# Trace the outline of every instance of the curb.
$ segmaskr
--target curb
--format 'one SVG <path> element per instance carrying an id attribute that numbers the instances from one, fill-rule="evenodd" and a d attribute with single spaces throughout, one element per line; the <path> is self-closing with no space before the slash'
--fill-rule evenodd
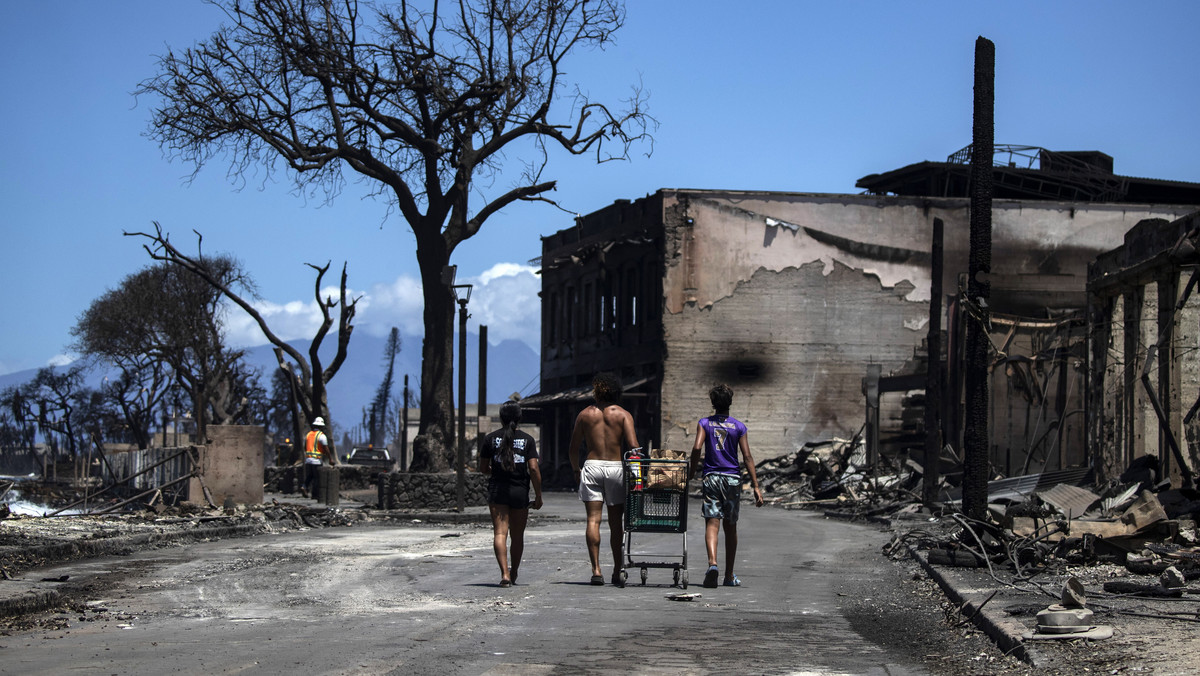
<path id="1" fill-rule="evenodd" d="M 12 617 L 44 611 L 58 604 L 63 597 L 58 591 L 32 591 L 13 598 L 0 598 L 0 617 Z"/>
<path id="2" fill-rule="evenodd" d="M 910 555 L 941 588 L 950 600 L 959 606 L 959 612 L 968 618 L 980 629 L 1006 654 L 1014 656 L 1033 667 L 1039 668 L 1041 660 L 1031 648 L 1025 644 L 1020 635 L 1009 631 L 997 612 L 986 606 L 986 602 L 979 604 L 967 598 L 941 570 L 929 563 L 925 555 L 908 544 L 904 543 Z"/>

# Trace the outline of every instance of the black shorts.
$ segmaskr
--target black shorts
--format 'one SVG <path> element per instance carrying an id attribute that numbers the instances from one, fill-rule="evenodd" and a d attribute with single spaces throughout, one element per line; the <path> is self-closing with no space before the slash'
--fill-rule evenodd
<path id="1" fill-rule="evenodd" d="M 514 486 L 510 484 L 500 484 L 488 483 L 487 496 L 488 503 L 506 506 L 512 509 L 527 509 L 530 504 L 528 486 Z"/>

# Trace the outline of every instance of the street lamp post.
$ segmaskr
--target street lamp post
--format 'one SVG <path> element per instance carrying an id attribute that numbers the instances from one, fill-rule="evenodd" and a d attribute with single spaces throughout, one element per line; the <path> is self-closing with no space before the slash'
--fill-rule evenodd
<path id="1" fill-rule="evenodd" d="M 458 285 L 451 284 L 451 290 L 459 306 L 459 325 L 458 412 L 457 476 L 456 485 L 457 510 L 462 513 L 465 508 L 466 437 L 466 404 L 465 400 L 466 384 L 466 324 L 468 316 L 467 305 L 471 294 L 472 286 L 468 284 Z"/>

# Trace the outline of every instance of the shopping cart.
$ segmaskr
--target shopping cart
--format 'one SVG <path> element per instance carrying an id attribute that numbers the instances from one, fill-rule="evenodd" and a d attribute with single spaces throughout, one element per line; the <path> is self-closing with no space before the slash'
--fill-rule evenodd
<path id="1" fill-rule="evenodd" d="M 625 564 L 620 573 L 622 582 L 627 581 L 627 569 L 640 568 L 642 585 L 646 585 L 649 568 L 668 568 L 674 571 L 674 585 L 686 589 L 688 584 L 687 563 L 687 484 L 688 460 L 627 457 L 624 461 L 624 476 L 627 493 L 625 515 Z M 633 543 L 634 533 L 680 534 L 682 538 L 682 554 L 667 554 L 634 553 Z M 659 556 L 668 560 L 650 560 L 643 557 Z"/>

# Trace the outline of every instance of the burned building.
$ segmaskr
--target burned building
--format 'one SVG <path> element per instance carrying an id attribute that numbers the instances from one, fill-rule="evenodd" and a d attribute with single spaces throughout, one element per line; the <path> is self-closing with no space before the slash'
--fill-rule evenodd
<path id="1" fill-rule="evenodd" d="M 1042 165 L 1022 169 L 1006 158 L 995 166 L 1014 191 L 998 191 L 993 207 L 992 303 L 984 310 L 957 303 L 960 280 L 967 267 L 969 204 L 955 155 L 945 163 L 924 163 L 858 181 L 865 194 L 826 194 L 729 190 L 663 189 L 636 201 L 620 200 L 543 239 L 541 391 L 524 403 L 540 409 L 546 472 L 568 466 L 566 451 L 574 416 L 588 400 L 591 375 L 606 369 L 621 375 L 643 445 L 689 449 L 698 418 L 711 412 L 706 392 L 716 382 L 728 382 L 735 390 L 733 413 L 748 424 L 756 459 L 783 455 L 810 441 L 856 436 L 864 426 L 863 378 L 872 364 L 887 378 L 922 373 L 931 289 L 931 235 L 934 218 L 945 222 L 943 279 L 949 400 L 956 402 L 954 354 L 966 321 L 988 321 L 999 358 L 992 371 L 1005 375 L 993 384 L 991 455 L 999 473 L 1075 464 L 1083 460 L 1084 309 L 1088 263 L 1121 242 L 1122 235 L 1143 218 L 1177 219 L 1200 205 L 1200 185 L 1114 176 L 1103 153 L 1041 153 Z M 901 436 L 912 423 L 901 405 L 906 390 L 890 405 L 882 423 Z M 959 447 L 953 406 L 947 406 L 946 444 Z"/>
<path id="2" fill-rule="evenodd" d="M 1151 472 L 1151 482 L 1169 480 L 1173 487 L 1195 488 L 1194 474 L 1200 466 L 1200 302 L 1196 289 L 1200 274 L 1200 211 L 1175 220 L 1147 219 L 1126 233 L 1121 246 L 1097 258 L 1089 271 L 1088 328 L 1091 341 L 1088 442 L 1097 452 L 1097 468 L 1102 478 L 1115 479 L 1132 466 L 1144 465 Z"/>

